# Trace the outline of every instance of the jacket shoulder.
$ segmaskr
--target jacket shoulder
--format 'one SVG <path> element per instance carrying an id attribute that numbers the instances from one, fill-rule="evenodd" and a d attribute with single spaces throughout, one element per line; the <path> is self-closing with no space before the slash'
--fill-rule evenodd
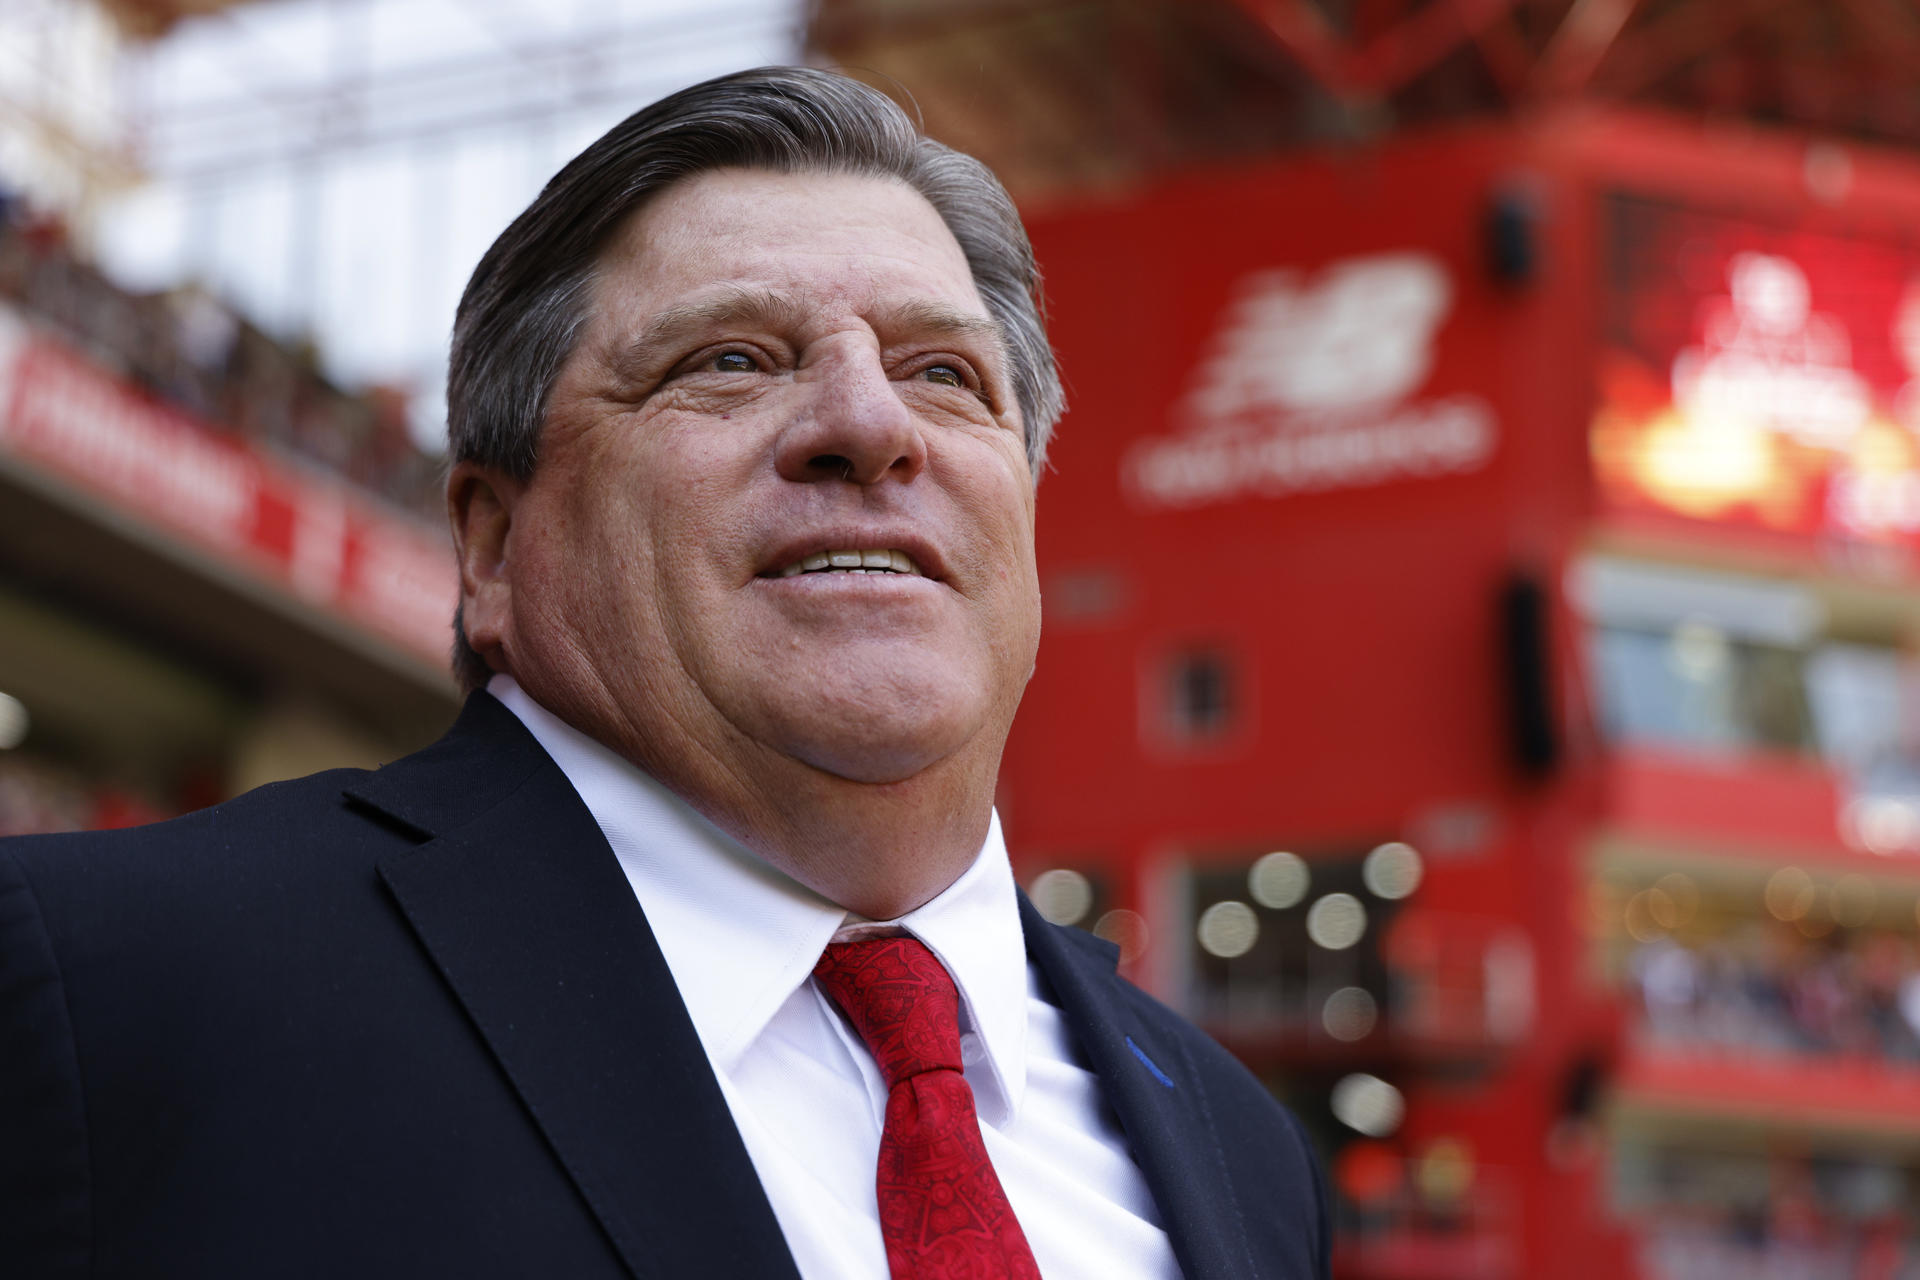
<path id="1" fill-rule="evenodd" d="M 263 788 L 226 804 L 159 824 L 122 830 L 11 838 L 0 842 L 0 1044 L 0 1128 L 11 1136 L 0 1145 L 0 1253 L 26 1265 L 25 1274 L 83 1274 L 92 1271 L 97 1209 L 95 1186 L 103 1103 L 82 1085 L 125 1070 L 164 1071 L 151 1035 L 100 1050 L 103 1008 L 117 1024 L 145 1018 L 176 1027 L 202 1016 L 195 994 L 210 987 L 211 951 L 259 957 L 292 913 L 275 907 L 270 884 L 300 886 L 304 876 L 287 872 L 296 844 L 317 851 L 331 847 L 327 832 L 340 829 L 340 787 L 351 771 Z M 248 950 L 230 947 L 236 924 Z M 302 885 L 280 901 L 311 895 Z"/>
<path id="2" fill-rule="evenodd" d="M 486 695 L 476 695 L 447 734 L 431 745 L 376 770 L 337 769 L 262 786 L 223 803 L 159 823 L 124 829 L 0 839 L 0 847 L 43 896 L 57 898 L 64 885 L 103 895 L 158 895 L 154 903 L 181 896 L 215 902 L 294 876 L 366 873 L 384 852 L 428 839 L 436 830 L 467 821 L 547 759 L 510 712 Z"/>
<path id="3" fill-rule="evenodd" d="M 140 827 L 9 838 L 0 847 L 40 893 L 58 897 L 65 884 L 91 892 L 155 892 L 172 882 L 188 892 L 206 892 L 190 883 L 197 877 L 226 875 L 234 861 L 254 865 L 296 858 L 305 852 L 340 852 L 365 835 L 368 820 L 352 809 L 343 790 L 365 776 L 364 770 L 332 770 L 260 788 L 209 808 Z"/>

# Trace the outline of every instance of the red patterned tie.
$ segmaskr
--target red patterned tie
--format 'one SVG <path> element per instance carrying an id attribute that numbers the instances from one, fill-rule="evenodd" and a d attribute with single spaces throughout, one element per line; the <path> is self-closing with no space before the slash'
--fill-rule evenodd
<path id="1" fill-rule="evenodd" d="M 984 1148 L 970 1087 L 962 1074 L 956 988 L 940 961 L 917 939 L 896 935 L 830 945 L 813 972 L 823 988 L 847 1015 L 879 1065 L 889 1089 L 876 1176 L 880 1216 L 891 1280 L 1039 1280 L 1038 1267 Z"/>

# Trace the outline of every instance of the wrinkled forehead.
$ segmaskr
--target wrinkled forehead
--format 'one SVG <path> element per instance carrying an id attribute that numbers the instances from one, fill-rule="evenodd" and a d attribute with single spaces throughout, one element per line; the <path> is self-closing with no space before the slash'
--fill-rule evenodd
<path id="1" fill-rule="evenodd" d="M 784 172 L 722 167 L 691 175 L 664 188 L 623 220 L 602 246 L 595 273 L 603 279 L 636 272 L 685 287 L 706 279 L 734 279 L 784 268 L 810 277 L 836 258 L 867 258 L 878 275 L 883 269 L 919 283 L 961 288 L 977 305 L 979 301 L 965 254 L 944 219 L 926 198 L 903 180 L 889 176 L 823 171 Z"/>
<path id="2" fill-rule="evenodd" d="M 798 335 L 811 325 L 834 326 L 856 320 L 875 326 L 885 318 L 989 336 L 1002 355 L 1007 349 L 1006 336 L 980 296 L 964 253 L 939 214 L 921 194 L 899 179 L 840 173 L 788 173 L 721 168 L 680 180 L 626 219 L 599 255 L 591 287 L 592 327 L 605 342 L 631 343 L 643 329 L 678 329 L 735 320 L 761 320 Z"/>

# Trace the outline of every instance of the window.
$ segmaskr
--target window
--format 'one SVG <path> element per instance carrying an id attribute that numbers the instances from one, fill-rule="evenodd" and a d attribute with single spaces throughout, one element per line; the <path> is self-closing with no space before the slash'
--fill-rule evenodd
<path id="1" fill-rule="evenodd" d="M 1824 623 L 1824 610 L 1810 594 L 1793 584 L 1596 558 L 1580 568 L 1571 587 L 1589 622 L 1593 673 L 1607 733 L 1616 741 L 1653 743 L 1710 751 L 1774 750 L 1810 753 L 1815 745 L 1807 691 L 1807 661 Z"/>
<path id="2" fill-rule="evenodd" d="M 1616 740 L 1722 750 L 1757 749 L 1804 751 L 1812 745 L 1805 691 L 1803 652 L 1733 637 L 1709 622 L 1690 620 L 1665 631 L 1602 627 L 1593 634 L 1595 665 L 1608 735 Z"/>
<path id="3" fill-rule="evenodd" d="M 1405 844 L 1390 843 L 1367 855 L 1349 850 L 1303 858 L 1284 849 L 1192 867 L 1186 876 L 1188 1010 L 1225 1033 L 1277 1034 L 1314 1043 L 1363 1041 L 1372 1035 L 1390 1000 L 1390 983 L 1379 940 L 1418 880 L 1418 872 L 1387 866 L 1397 860 L 1419 866 L 1419 856 Z"/>
<path id="4" fill-rule="evenodd" d="M 1170 737 L 1179 742 L 1200 742 L 1219 738 L 1233 725 L 1239 693 L 1233 667 L 1226 655 L 1216 650 L 1200 650 L 1178 654 L 1169 663 L 1166 672 L 1165 726 Z"/>

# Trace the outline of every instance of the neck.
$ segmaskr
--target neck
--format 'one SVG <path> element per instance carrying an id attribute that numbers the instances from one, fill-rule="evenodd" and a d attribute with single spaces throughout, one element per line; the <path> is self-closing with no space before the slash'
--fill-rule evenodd
<path id="1" fill-rule="evenodd" d="M 749 781 L 728 773 L 723 786 L 702 785 L 701 780 L 648 770 L 710 820 L 776 868 L 835 903 L 870 919 L 887 920 L 906 914 L 944 891 L 972 866 L 988 834 L 992 802 L 992 784 L 981 787 L 960 776 L 974 771 L 936 766 L 901 782 L 857 783 L 797 763 L 776 779 Z M 779 796 L 779 804 L 764 803 L 767 796 Z"/>
<path id="2" fill-rule="evenodd" d="M 533 688 L 522 679 L 522 691 L 550 713 L 640 768 L 770 865 L 833 902 L 873 920 L 892 920 L 931 900 L 959 878 L 975 861 L 989 831 L 994 786 L 1010 711 L 995 731 L 977 733 L 957 750 L 893 782 L 856 781 L 730 733 L 711 743 L 698 734 L 679 735 L 675 749 L 663 749 L 659 723 L 636 724 L 618 712 L 616 702 L 568 701 L 560 689 Z"/>

